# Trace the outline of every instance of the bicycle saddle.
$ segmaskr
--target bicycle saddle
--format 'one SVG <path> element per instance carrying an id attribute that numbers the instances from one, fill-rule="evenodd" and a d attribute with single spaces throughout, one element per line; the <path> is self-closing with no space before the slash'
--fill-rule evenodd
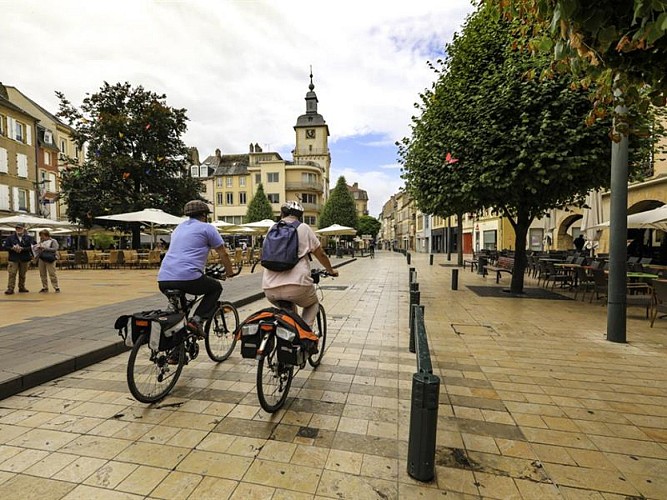
<path id="1" fill-rule="evenodd" d="M 183 297 L 185 296 L 186 292 L 180 289 L 164 289 L 163 294 L 169 298 L 174 297 L 178 298 Z"/>

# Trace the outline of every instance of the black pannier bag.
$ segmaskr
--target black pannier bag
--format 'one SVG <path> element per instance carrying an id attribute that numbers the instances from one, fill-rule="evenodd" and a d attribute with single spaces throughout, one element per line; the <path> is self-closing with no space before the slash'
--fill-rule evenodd
<path id="1" fill-rule="evenodd" d="M 259 311 L 250 316 L 242 323 L 237 331 L 237 337 L 241 342 L 241 353 L 243 358 L 256 358 L 263 334 L 266 330 L 275 332 L 278 360 L 286 364 L 303 366 L 308 354 L 317 352 L 318 337 L 297 314 L 281 309 L 271 307 Z"/>
<path id="2" fill-rule="evenodd" d="M 183 336 L 186 332 L 185 319 L 185 314 L 178 312 L 159 310 L 152 310 L 135 313 L 129 316 L 121 316 L 116 321 L 115 327 L 127 346 L 130 347 L 134 345 L 142 334 L 148 334 L 150 348 L 157 351 L 166 351 L 172 349 L 182 341 Z M 128 335 L 127 324 L 128 320 L 132 329 Z"/>

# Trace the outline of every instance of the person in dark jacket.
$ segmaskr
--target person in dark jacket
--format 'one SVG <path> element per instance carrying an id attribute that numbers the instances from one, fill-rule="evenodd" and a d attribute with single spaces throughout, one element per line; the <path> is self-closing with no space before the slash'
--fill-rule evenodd
<path id="1" fill-rule="evenodd" d="M 33 256 L 31 247 L 34 243 L 33 237 L 29 236 L 23 223 L 17 223 L 15 226 L 15 233 L 7 238 L 4 243 L 4 249 L 8 251 L 8 285 L 5 294 L 8 295 L 13 294 L 16 282 L 16 277 L 18 272 L 18 289 L 19 293 L 26 293 L 30 291 L 26 288 L 26 276 L 28 268 Z"/>
<path id="2" fill-rule="evenodd" d="M 580 233 L 578 237 L 574 240 L 574 245 L 577 251 L 580 252 L 583 250 L 586 242 L 583 233 Z"/>

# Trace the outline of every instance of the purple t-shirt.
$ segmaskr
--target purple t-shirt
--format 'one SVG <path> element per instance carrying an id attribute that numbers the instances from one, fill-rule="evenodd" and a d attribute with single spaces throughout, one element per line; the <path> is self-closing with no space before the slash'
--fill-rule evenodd
<path id="1" fill-rule="evenodd" d="M 213 225 L 191 218 L 178 225 L 172 234 L 169 248 L 162 262 L 158 275 L 158 281 L 184 281 L 197 279 L 201 277 L 207 261 L 210 249 L 214 249 L 223 245 L 223 241 L 217 230 Z"/>

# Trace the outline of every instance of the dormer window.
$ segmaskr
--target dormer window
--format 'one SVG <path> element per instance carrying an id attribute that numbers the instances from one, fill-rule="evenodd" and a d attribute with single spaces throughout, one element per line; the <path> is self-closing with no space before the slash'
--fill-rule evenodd
<path id="1" fill-rule="evenodd" d="M 199 167 L 196 165 L 192 165 L 191 168 L 191 176 L 194 177 L 198 177 L 199 175 Z"/>
<path id="2" fill-rule="evenodd" d="M 51 131 L 49 130 L 45 130 L 44 133 L 44 142 L 47 144 L 53 144 L 53 136 Z"/>

